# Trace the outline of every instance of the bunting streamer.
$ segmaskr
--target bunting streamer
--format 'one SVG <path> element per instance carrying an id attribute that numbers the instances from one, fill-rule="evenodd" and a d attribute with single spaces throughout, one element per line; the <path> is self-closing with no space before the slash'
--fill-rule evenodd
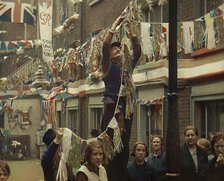
<path id="1" fill-rule="evenodd" d="M 208 49 L 211 49 L 216 47 L 215 31 L 214 28 L 214 18 L 211 17 L 210 14 L 206 14 L 205 17 L 206 28 L 205 33 L 205 42 Z"/>
<path id="2" fill-rule="evenodd" d="M 66 164 L 67 164 L 72 167 L 73 173 L 74 174 L 76 174 L 76 172 L 80 166 L 80 164 L 83 160 L 84 152 L 86 146 L 91 140 L 96 139 L 97 139 L 103 143 L 103 147 L 105 154 L 106 158 L 105 159 L 106 164 L 107 164 L 109 160 L 113 159 L 114 155 L 120 152 L 123 145 L 121 139 L 120 130 L 116 120 L 112 119 L 109 125 L 107 126 L 114 130 L 114 133 L 113 140 L 110 139 L 106 132 L 106 131 L 102 133 L 96 138 L 92 138 L 87 140 L 83 139 L 75 134 L 69 129 L 68 128 L 64 128 L 64 132 L 61 145 L 62 145 L 62 153 L 57 174 L 57 180 L 64 181 L 68 180 L 67 179 L 67 171 Z"/>
<path id="3" fill-rule="evenodd" d="M 154 55 L 152 43 L 152 39 L 150 37 L 150 26 L 152 26 L 148 23 L 142 22 L 141 25 L 141 33 L 142 53 L 146 55 L 151 59 L 151 55 L 153 57 Z"/>
<path id="4" fill-rule="evenodd" d="M 217 32 L 216 33 L 217 37 L 216 37 L 218 46 L 219 48 L 224 47 L 224 18 L 221 16 L 219 16 L 214 19 L 216 27 L 215 28 Z"/>
<path id="5" fill-rule="evenodd" d="M 185 53 L 186 54 L 191 53 L 193 50 L 193 44 L 194 38 L 193 34 L 194 30 L 194 25 L 193 21 L 189 21 L 191 22 L 184 22 L 182 23 L 183 29 L 183 45 Z"/>
<path id="6" fill-rule="evenodd" d="M 194 24 L 194 42 L 193 47 L 194 45 L 194 50 L 201 49 L 201 48 L 205 47 L 204 32 L 205 34 L 204 23 L 206 22 L 202 21 L 195 21 Z"/>
<path id="7" fill-rule="evenodd" d="M 144 100 L 139 98 L 137 99 L 137 103 L 142 104 L 149 106 L 149 105 L 162 104 L 163 100 L 164 100 L 165 96 L 162 97 L 151 99 Z"/>
<path id="8" fill-rule="evenodd" d="M 34 45 L 32 40 L 21 40 L 19 41 L 0 41 L 0 51 L 9 51 L 16 50 L 20 48 L 24 48 L 25 49 L 29 48 L 33 48 L 33 44 Z"/>

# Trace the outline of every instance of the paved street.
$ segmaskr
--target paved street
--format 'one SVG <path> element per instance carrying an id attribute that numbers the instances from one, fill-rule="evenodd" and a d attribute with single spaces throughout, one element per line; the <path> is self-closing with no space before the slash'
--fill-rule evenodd
<path id="1" fill-rule="evenodd" d="M 40 160 L 38 159 L 34 159 L 36 160 L 32 160 L 16 161 L 7 161 L 9 165 L 11 170 L 11 174 L 8 180 L 9 181 L 43 181 L 43 176 L 42 169 L 40 164 Z"/>

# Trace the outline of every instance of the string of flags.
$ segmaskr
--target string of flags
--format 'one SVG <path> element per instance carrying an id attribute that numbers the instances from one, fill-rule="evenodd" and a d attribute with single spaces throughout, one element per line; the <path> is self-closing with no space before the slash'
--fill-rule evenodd
<path id="1" fill-rule="evenodd" d="M 213 49 L 214 48 L 224 48 L 224 2 L 223 4 L 198 19 L 192 21 L 178 22 L 178 52 L 182 52 L 185 54 L 189 54 L 196 50 L 203 48 Z M 141 25 L 141 32 L 142 46 L 143 54 L 147 55 L 150 61 L 156 61 L 165 57 L 167 57 L 168 53 L 168 45 L 169 41 L 168 39 L 169 31 L 168 33 L 169 27 L 169 23 L 149 22 L 142 22 Z"/>
<path id="2" fill-rule="evenodd" d="M 87 41 L 82 45 L 76 48 L 64 49 L 57 55 L 55 55 L 55 60 L 48 65 L 47 73 L 48 79 L 54 82 L 75 82 L 78 78 L 78 66 L 86 66 L 88 78 L 94 80 L 98 80 L 101 76 L 100 72 L 99 59 L 101 55 L 101 47 L 107 28 L 103 29 L 100 29 L 91 33 Z M 195 50 L 205 47 L 210 48 L 224 48 L 224 3 L 214 10 L 208 13 L 202 17 L 193 21 L 181 22 L 178 25 L 178 51 L 183 52 L 187 54 L 191 53 Z M 155 61 L 167 56 L 168 50 L 168 23 L 147 23 L 142 22 L 141 25 L 142 50 L 143 54 L 147 55 L 150 61 Z M 41 42 L 37 41 L 28 41 L 20 40 L 22 41 L 1 42 L 0 51 L 5 49 L 12 50 L 20 50 L 27 47 L 32 48 L 36 46 L 40 46 Z M 2 89 L 7 90 L 7 85 L 6 87 Z"/>

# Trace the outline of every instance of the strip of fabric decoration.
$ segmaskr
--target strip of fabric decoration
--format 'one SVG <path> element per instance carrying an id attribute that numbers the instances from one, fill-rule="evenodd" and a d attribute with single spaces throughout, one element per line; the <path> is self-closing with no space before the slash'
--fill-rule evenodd
<path id="1" fill-rule="evenodd" d="M 216 39 L 218 40 L 217 45 L 217 46 L 221 48 L 222 47 L 224 47 L 224 21 L 223 16 L 217 16 L 219 17 L 215 17 L 214 19 L 216 27 L 215 30 L 216 28 L 216 32 L 217 36 Z"/>
<path id="2" fill-rule="evenodd" d="M 214 18 L 211 17 L 210 14 L 207 14 L 203 17 L 205 17 L 206 27 L 207 27 L 205 32 L 206 36 L 205 35 L 206 39 L 205 39 L 206 41 L 206 45 L 208 49 L 211 49 L 216 47 L 215 36 L 214 22 Z"/>
<path id="3" fill-rule="evenodd" d="M 154 58 L 153 48 L 152 41 L 150 35 L 150 27 L 151 27 L 150 23 L 142 22 L 141 25 L 141 39 L 142 53 L 146 55 L 147 55 L 150 60 L 152 59 L 153 56 Z M 145 38 L 146 37 L 148 38 Z"/>
<path id="4" fill-rule="evenodd" d="M 102 43 L 104 39 L 106 34 L 107 34 L 108 29 L 102 29 L 98 34 L 93 37 L 92 36 L 91 43 L 91 47 L 90 51 L 88 55 L 89 62 L 88 66 L 88 70 L 89 78 L 93 81 L 99 81 L 102 77 L 101 63 L 102 51 Z"/>
<path id="5" fill-rule="evenodd" d="M 114 130 L 114 133 L 113 140 L 107 135 L 106 131 L 105 131 L 96 138 L 92 138 L 87 140 L 85 140 L 73 133 L 70 129 L 66 128 L 64 128 L 64 134 L 62 139 L 61 148 L 62 148 L 61 153 L 61 157 L 57 174 L 57 180 L 64 181 L 66 181 L 68 177 L 67 173 L 67 169 L 66 165 L 69 165 L 72 169 L 73 174 L 75 175 L 81 164 L 83 160 L 83 151 L 84 151 L 87 144 L 94 139 L 97 139 L 103 143 L 104 150 L 106 157 L 105 164 L 107 164 L 109 160 L 113 159 L 114 155 L 120 152 L 122 148 L 122 144 L 120 130 L 117 121 L 115 117 L 113 117 L 113 118 L 108 126 L 110 128 Z"/>
<path id="6" fill-rule="evenodd" d="M 200 21 L 195 21 L 194 24 L 194 50 L 195 50 L 205 47 L 204 36 L 205 31 L 205 27 L 204 23 L 205 24 L 204 20 L 198 20 Z"/>
<path id="7" fill-rule="evenodd" d="M 184 22 L 182 23 L 183 29 L 183 42 L 184 52 L 187 54 L 192 52 L 193 50 L 193 43 L 194 39 L 193 35 L 194 29 L 194 25 L 193 21 L 188 21 L 190 22 Z"/>
<path id="8" fill-rule="evenodd" d="M 73 134 L 71 130 L 67 128 L 64 128 L 63 139 L 62 138 L 61 149 L 62 147 L 61 158 L 59 164 L 58 170 L 56 178 L 56 180 L 65 181 L 68 179 L 66 164 L 68 162 L 69 154 L 70 151 L 72 147 L 71 146 L 71 142 L 72 134 Z"/>

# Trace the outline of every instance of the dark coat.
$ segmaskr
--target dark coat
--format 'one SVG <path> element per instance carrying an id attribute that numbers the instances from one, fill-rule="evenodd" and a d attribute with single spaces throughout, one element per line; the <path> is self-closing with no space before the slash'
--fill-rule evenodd
<path id="1" fill-rule="evenodd" d="M 196 146 L 197 157 L 198 163 L 198 172 L 196 172 L 196 168 L 192 157 L 190 152 L 186 144 L 186 143 L 181 147 L 180 158 L 180 163 L 181 181 L 202 181 L 206 180 L 205 177 L 205 170 L 208 165 L 208 160 L 207 153 L 203 150 L 200 147 Z"/>
<path id="2" fill-rule="evenodd" d="M 41 160 L 41 165 L 43 170 L 44 176 L 44 180 L 47 181 L 55 181 L 56 179 L 56 174 L 57 170 L 55 165 L 54 158 L 59 146 L 59 145 L 54 143 L 53 141 L 48 147 L 46 151 L 44 153 Z"/>
<path id="3" fill-rule="evenodd" d="M 152 167 L 145 162 L 143 165 L 138 165 L 134 162 L 127 166 L 128 172 L 128 181 L 156 181 L 158 180 L 156 172 Z"/>
<path id="4" fill-rule="evenodd" d="M 214 157 L 209 164 L 208 169 L 206 173 L 206 175 L 207 181 L 223 181 L 224 179 L 224 165 L 222 166 L 217 166 L 215 165 L 217 158 L 218 157 Z"/>

